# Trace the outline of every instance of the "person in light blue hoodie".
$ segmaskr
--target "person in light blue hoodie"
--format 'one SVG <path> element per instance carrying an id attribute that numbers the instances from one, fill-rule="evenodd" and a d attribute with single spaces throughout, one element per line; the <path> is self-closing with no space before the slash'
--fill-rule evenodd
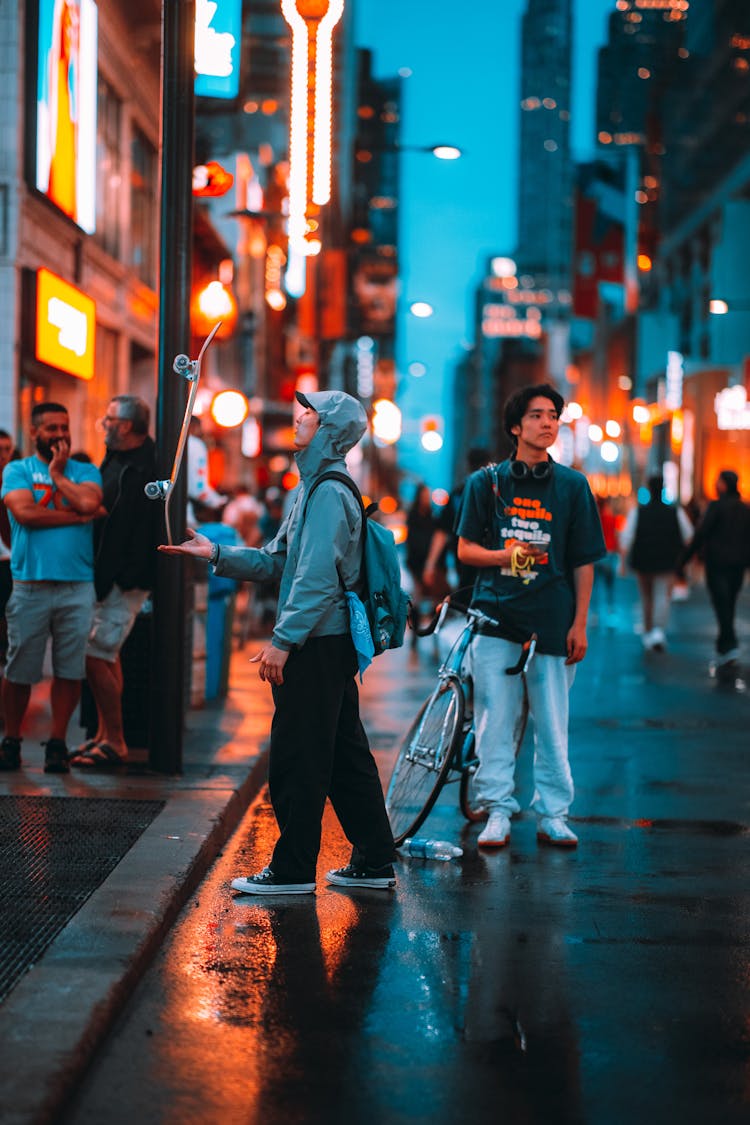
<path id="1" fill-rule="evenodd" d="M 217 575 L 259 582 L 280 579 L 277 617 L 271 640 L 256 657 L 262 679 L 271 684 L 275 704 L 269 760 L 269 791 L 280 834 L 268 866 L 258 873 L 235 879 L 231 886 L 250 895 L 313 893 L 324 805 L 328 796 L 353 849 L 349 864 L 327 873 L 326 880 L 334 885 L 391 889 L 396 883 L 392 864 L 396 854 L 377 769 L 360 717 L 356 677 L 358 662 L 351 634 L 346 591 L 362 592 L 362 512 L 355 496 L 342 481 L 326 480 L 310 494 L 315 482 L 327 471 L 347 472 L 345 456 L 366 432 L 367 418 L 362 403 L 340 390 L 296 393 L 303 410 L 295 425 L 295 456 L 301 480 L 297 495 L 274 540 L 260 548 L 218 546 L 190 529 L 183 545 L 159 548 L 164 552 L 208 559 Z"/>

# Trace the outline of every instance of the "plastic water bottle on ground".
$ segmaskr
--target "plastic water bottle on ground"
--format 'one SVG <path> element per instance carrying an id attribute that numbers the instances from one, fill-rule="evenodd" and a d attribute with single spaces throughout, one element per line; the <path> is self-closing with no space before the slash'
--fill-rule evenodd
<path id="1" fill-rule="evenodd" d="M 401 846 L 404 851 L 414 857 L 444 860 L 450 860 L 462 856 L 463 852 L 461 848 L 447 841 L 429 839 L 424 837 L 410 837 L 405 839 Z"/>

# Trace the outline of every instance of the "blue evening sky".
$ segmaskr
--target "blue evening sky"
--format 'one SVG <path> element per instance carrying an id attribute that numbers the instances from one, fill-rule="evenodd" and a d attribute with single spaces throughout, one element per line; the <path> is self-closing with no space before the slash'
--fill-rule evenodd
<path id="1" fill-rule="evenodd" d="M 403 81 L 402 144 L 419 145 L 450 141 L 467 151 L 461 161 L 443 162 L 420 152 L 403 154 L 400 225 L 401 293 L 397 362 L 401 378 L 398 400 L 404 414 L 404 434 L 400 446 L 400 461 L 410 476 L 425 478 L 431 487 L 450 487 L 450 370 L 471 330 L 473 292 L 488 256 L 513 253 L 516 240 L 520 30 L 526 0 L 471 0 L 460 4 L 450 0 L 357 0 L 354 12 L 357 44 L 373 49 L 375 76 L 389 77 L 406 67 L 413 73 Z M 614 0 L 575 0 L 572 124 L 574 155 L 579 161 L 593 157 L 596 50 L 606 39 L 607 16 L 614 8 Z M 419 445 L 419 416 L 439 413 L 446 417 L 446 445 L 440 454 L 424 454 Z M 414 300 L 427 300 L 436 310 L 430 320 L 417 320 L 405 311 Z M 416 360 L 426 363 L 428 374 L 418 379 L 406 374 L 409 363 Z"/>

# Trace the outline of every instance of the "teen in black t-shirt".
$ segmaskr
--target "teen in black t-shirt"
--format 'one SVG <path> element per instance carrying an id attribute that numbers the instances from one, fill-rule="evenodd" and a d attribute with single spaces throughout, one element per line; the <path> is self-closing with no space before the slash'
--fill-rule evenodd
<path id="1" fill-rule="evenodd" d="M 476 779 L 480 798 L 491 816 L 478 841 L 482 846 L 505 846 L 510 838 L 510 816 L 520 808 L 514 796 L 514 727 L 522 702 L 519 678 L 505 676 L 505 669 L 517 661 L 519 644 L 533 633 L 538 635 L 537 654 L 528 669 L 529 699 L 535 727 L 535 792 L 532 805 L 539 819 L 539 841 L 559 846 L 575 846 L 578 840 L 565 823 L 574 792 L 567 754 L 568 696 L 576 663 L 583 659 L 587 648 L 586 625 L 593 580 L 593 564 L 606 553 L 599 515 L 586 479 L 576 471 L 552 462 L 547 451 L 558 435 L 563 399 L 553 386 L 546 384 L 522 388 L 505 405 L 505 430 L 517 444 L 514 460 L 476 472 L 467 483 L 458 527 L 460 560 L 480 569 L 471 605 L 497 621 L 497 627 L 484 627 L 475 640 L 473 657 L 477 746 L 480 764 Z"/>

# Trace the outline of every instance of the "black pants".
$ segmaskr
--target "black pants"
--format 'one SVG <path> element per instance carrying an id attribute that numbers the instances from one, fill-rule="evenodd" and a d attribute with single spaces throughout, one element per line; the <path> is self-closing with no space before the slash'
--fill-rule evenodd
<path id="1" fill-rule="evenodd" d="M 739 646 L 734 624 L 737 599 L 743 582 L 744 566 L 723 566 L 709 563 L 706 567 L 706 581 L 719 628 L 719 632 L 716 642 L 716 650 L 719 655 L 724 655 Z"/>
<path id="2" fill-rule="evenodd" d="M 284 669 L 284 683 L 273 687 L 275 714 L 272 722 L 269 773 L 270 797 L 280 832 L 270 865 L 276 877 L 293 883 L 314 881 L 325 799 L 329 796 L 339 821 L 357 856 L 368 866 L 377 867 L 390 863 L 396 856 L 379 776 L 361 720 L 356 679 L 356 657 L 349 634 L 309 639 L 300 650 L 291 654 Z"/>

